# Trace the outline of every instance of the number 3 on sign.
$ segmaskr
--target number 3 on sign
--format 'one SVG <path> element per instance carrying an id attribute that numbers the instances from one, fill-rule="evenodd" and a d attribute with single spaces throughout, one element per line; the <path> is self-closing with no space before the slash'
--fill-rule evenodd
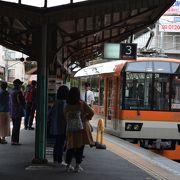
<path id="1" fill-rule="evenodd" d="M 126 46 L 126 50 L 125 54 L 130 55 L 132 54 L 132 46 L 128 45 Z"/>
<path id="2" fill-rule="evenodd" d="M 121 59 L 130 60 L 135 60 L 136 58 L 137 48 L 137 44 L 131 43 L 121 43 L 120 57 Z"/>

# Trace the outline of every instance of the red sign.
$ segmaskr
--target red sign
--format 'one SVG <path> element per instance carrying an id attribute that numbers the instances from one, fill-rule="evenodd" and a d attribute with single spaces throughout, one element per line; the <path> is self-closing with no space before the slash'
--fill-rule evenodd
<path id="1" fill-rule="evenodd" d="M 172 24 L 169 23 L 167 24 L 160 24 L 159 27 L 159 31 L 164 32 L 180 32 L 180 24 L 178 23 L 170 23 Z"/>

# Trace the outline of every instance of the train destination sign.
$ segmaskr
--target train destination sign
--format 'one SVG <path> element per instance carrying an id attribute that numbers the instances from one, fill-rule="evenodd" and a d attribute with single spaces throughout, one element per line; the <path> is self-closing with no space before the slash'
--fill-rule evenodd
<path id="1" fill-rule="evenodd" d="M 137 56 L 137 44 L 133 43 L 105 43 L 104 46 L 104 59 L 110 59 L 131 60 L 136 60 Z"/>

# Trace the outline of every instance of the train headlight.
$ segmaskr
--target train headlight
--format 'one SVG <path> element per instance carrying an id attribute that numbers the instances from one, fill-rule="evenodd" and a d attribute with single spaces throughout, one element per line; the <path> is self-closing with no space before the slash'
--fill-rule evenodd
<path id="1" fill-rule="evenodd" d="M 128 131 L 141 131 L 141 130 L 143 123 L 125 123 L 125 130 Z"/>
<path id="2" fill-rule="evenodd" d="M 132 124 L 128 124 L 126 128 L 128 130 L 132 130 L 132 126 L 133 128 Z"/>
<path id="3" fill-rule="evenodd" d="M 133 127 L 135 131 L 139 130 L 140 126 L 136 124 L 136 125 L 133 126 Z"/>

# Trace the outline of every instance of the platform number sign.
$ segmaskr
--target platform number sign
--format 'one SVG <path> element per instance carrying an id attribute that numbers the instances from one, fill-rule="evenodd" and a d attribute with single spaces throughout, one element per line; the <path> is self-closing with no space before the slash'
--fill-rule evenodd
<path id="1" fill-rule="evenodd" d="M 125 60 L 136 60 L 137 56 L 137 44 L 133 43 L 121 43 L 120 46 L 120 59 Z"/>

